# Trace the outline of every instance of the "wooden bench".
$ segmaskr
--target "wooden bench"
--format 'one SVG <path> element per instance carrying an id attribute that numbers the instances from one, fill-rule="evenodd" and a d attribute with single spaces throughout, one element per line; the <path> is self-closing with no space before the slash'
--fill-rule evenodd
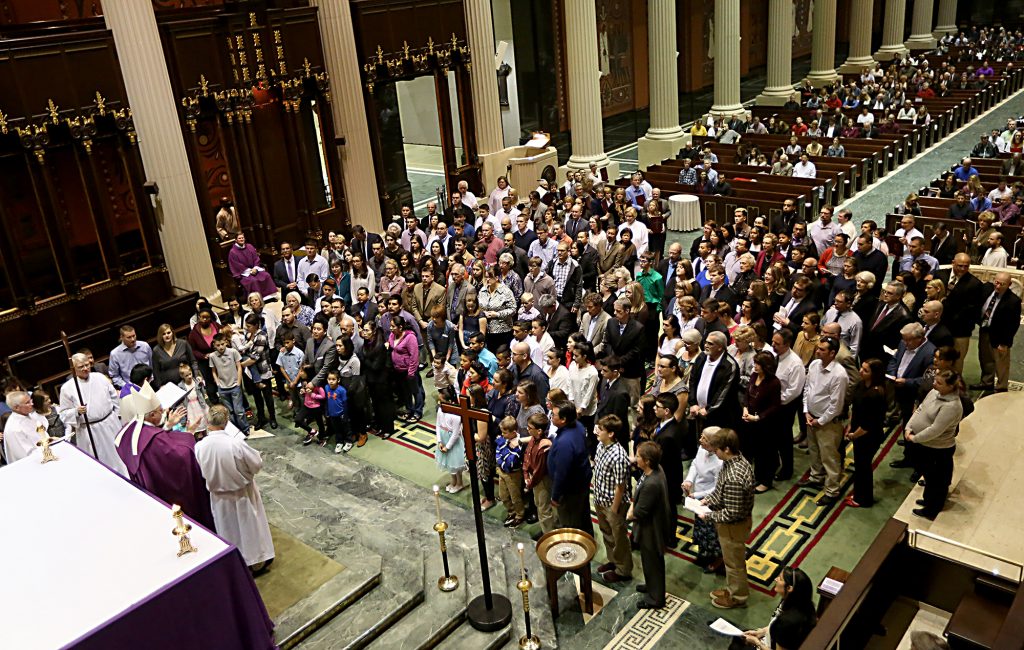
<path id="1" fill-rule="evenodd" d="M 988 576 L 979 576 L 974 583 L 974 589 L 964 594 L 949 620 L 944 631 L 946 637 L 952 650 L 963 648 L 993 648 L 1004 622 L 1007 618 L 1017 590 L 1016 586 L 1002 580 Z"/>

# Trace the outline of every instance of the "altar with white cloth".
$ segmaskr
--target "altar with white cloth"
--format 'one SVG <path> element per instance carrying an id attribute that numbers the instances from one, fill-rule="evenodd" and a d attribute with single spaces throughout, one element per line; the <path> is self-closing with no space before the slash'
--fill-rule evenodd
<path id="1" fill-rule="evenodd" d="M 0 648 L 18 649 L 91 648 L 273 648 L 272 625 L 249 572 L 236 548 L 193 522 L 189 536 L 198 551 L 180 557 L 170 508 L 71 445 L 62 442 L 51 447 L 58 460 L 42 465 L 40 449 L 21 461 L 0 469 L 0 548 Z"/>

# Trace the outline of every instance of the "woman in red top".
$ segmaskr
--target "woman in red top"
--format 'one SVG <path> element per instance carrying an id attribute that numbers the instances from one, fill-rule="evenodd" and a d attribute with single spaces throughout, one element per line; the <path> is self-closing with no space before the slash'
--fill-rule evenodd
<path id="1" fill-rule="evenodd" d="M 471 363 L 461 387 L 461 394 L 469 396 L 471 386 L 480 384 L 485 394 L 491 389 L 486 368 L 481 362 L 474 360 Z"/>
<path id="2" fill-rule="evenodd" d="M 741 445 L 744 455 L 754 459 L 754 472 L 757 485 L 754 489 L 755 493 L 762 493 L 771 489 L 778 464 L 778 445 L 782 441 L 777 441 L 778 428 L 776 422 L 781 406 L 781 384 L 776 376 L 777 362 L 774 356 L 770 353 L 762 351 L 757 353 L 754 359 L 753 375 L 748 385 L 742 417 L 744 424 L 741 428 Z"/>
<path id="3" fill-rule="evenodd" d="M 206 386 L 207 393 L 213 400 L 216 396 L 216 387 L 209 364 L 208 355 L 213 352 L 213 337 L 220 332 L 212 309 L 205 307 L 199 310 L 196 323 L 188 337 L 188 341 Z"/>
<path id="4" fill-rule="evenodd" d="M 663 258 L 666 240 L 665 219 L 662 214 L 658 200 L 652 200 L 647 203 L 646 209 L 647 225 L 649 230 L 648 239 L 648 248 L 656 257 L 656 263 Z"/>

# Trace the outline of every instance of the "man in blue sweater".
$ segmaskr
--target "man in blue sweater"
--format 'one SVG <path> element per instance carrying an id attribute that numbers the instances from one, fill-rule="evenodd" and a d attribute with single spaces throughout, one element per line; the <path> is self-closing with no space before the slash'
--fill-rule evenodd
<path id="1" fill-rule="evenodd" d="M 557 428 L 557 432 L 547 457 L 548 471 L 552 478 L 551 504 L 557 508 L 558 519 L 561 526 L 582 530 L 593 536 L 594 532 L 590 514 L 589 493 L 592 471 L 586 444 L 584 427 L 577 420 L 576 407 L 569 403 L 553 408 L 552 421 Z"/>

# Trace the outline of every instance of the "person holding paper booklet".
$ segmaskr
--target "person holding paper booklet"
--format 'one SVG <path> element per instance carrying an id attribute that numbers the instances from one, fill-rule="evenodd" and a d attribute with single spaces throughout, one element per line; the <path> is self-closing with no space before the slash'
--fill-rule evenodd
<path id="1" fill-rule="evenodd" d="M 765 650 L 794 650 L 801 646 L 817 622 L 813 600 L 813 584 L 805 572 L 798 568 L 784 567 L 775 580 L 775 592 L 781 596 L 781 600 L 768 625 L 760 628 L 744 631 L 741 637 L 735 637 L 730 646 L 730 650 L 751 646 Z"/>
<path id="2" fill-rule="evenodd" d="M 693 505 L 706 497 L 714 490 L 723 462 L 709 446 L 706 434 L 717 432 L 720 427 L 708 427 L 699 437 L 699 448 L 682 485 L 688 509 Z M 714 523 L 706 518 L 694 517 L 693 539 L 698 545 L 696 564 L 704 568 L 705 573 L 719 572 L 723 567 L 722 551 Z"/>

